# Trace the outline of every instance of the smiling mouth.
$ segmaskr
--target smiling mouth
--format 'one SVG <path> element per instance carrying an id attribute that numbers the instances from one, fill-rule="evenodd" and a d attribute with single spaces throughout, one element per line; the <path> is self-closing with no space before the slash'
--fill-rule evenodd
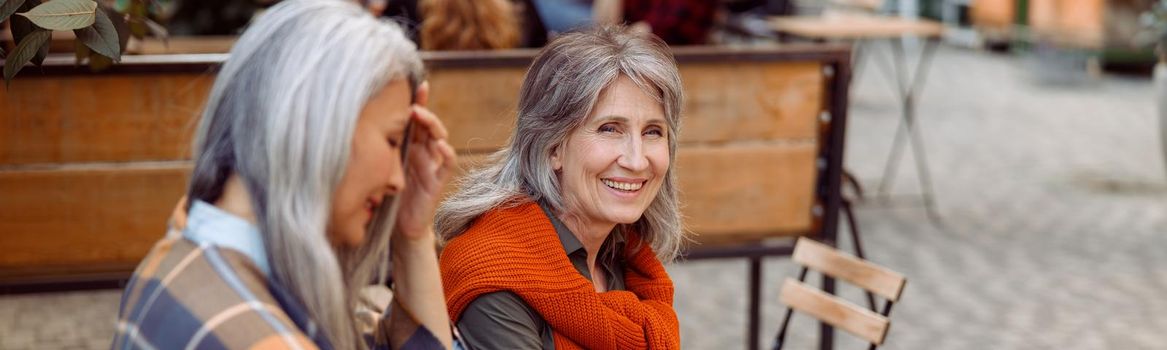
<path id="1" fill-rule="evenodd" d="M 624 182 L 616 181 L 609 179 L 600 179 L 607 187 L 620 191 L 627 192 L 636 192 L 642 188 L 646 181 L 632 182 Z"/>

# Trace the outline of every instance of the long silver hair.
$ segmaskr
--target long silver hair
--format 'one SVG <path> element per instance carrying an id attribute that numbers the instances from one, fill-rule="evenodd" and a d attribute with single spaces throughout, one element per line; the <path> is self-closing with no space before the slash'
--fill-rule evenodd
<path id="1" fill-rule="evenodd" d="M 212 88 L 194 140 L 194 168 L 187 193 L 190 199 L 212 202 L 221 197 L 226 178 L 237 173 L 248 190 L 275 280 L 296 295 L 336 349 L 365 348 L 354 320 L 360 287 L 385 276 L 390 232 L 370 232 L 360 248 L 344 248 L 332 246 L 325 233 L 333 196 L 346 168 L 356 122 L 365 104 L 393 79 L 417 79 L 423 68 L 415 46 L 396 25 L 376 19 L 351 2 L 339 0 L 290 0 L 271 7 L 248 28 L 233 47 Z"/>
<path id="2" fill-rule="evenodd" d="M 685 239 L 679 207 L 674 167 L 676 146 L 680 128 L 683 97 L 681 82 L 674 58 L 665 43 L 651 34 L 639 34 L 620 26 L 608 26 L 562 35 L 547 45 L 537 56 L 528 71 L 520 91 L 516 127 L 508 145 L 491 156 L 482 167 L 472 171 L 458 182 L 458 190 L 440 205 L 435 218 L 436 232 L 446 242 L 464 232 L 477 217 L 492 209 L 514 205 L 525 196 L 546 204 L 556 213 L 567 211 L 550 158 L 554 148 L 563 148 L 569 135 L 587 120 L 602 91 L 620 76 L 626 76 L 662 105 L 668 125 L 670 164 L 660 191 L 640 219 L 634 223 L 617 227 L 618 234 L 630 229 L 639 233 L 662 261 L 671 261 L 677 256 Z"/>

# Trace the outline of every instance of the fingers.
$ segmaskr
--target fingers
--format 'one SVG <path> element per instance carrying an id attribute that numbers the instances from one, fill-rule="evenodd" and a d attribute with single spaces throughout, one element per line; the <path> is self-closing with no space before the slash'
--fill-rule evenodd
<path id="1" fill-rule="evenodd" d="M 417 125 L 428 131 L 428 135 L 416 135 L 418 136 L 422 136 L 422 140 L 431 139 L 446 139 L 448 136 L 448 131 L 434 113 L 423 106 L 415 105 L 413 108 L 413 112 L 412 116 Z"/>
<path id="2" fill-rule="evenodd" d="M 442 160 L 435 164 L 434 174 L 440 181 L 445 182 L 456 169 L 457 164 L 456 153 L 452 146 L 444 140 L 436 140 L 431 143 L 430 151 Z"/>
<path id="3" fill-rule="evenodd" d="M 418 186 L 427 191 L 442 187 L 456 169 L 457 163 L 457 157 L 456 152 L 445 139 L 428 139 L 424 144 L 410 150 L 407 159 L 409 165 L 407 178 L 413 179 L 414 186 Z"/>

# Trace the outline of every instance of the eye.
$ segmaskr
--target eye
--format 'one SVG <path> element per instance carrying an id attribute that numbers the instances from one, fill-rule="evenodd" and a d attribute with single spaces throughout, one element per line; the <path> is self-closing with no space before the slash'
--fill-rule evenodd
<path id="1" fill-rule="evenodd" d="M 617 126 L 613 123 L 602 124 L 598 129 L 598 131 L 602 133 L 609 133 L 618 132 L 618 130 Z"/>
<path id="2" fill-rule="evenodd" d="M 387 142 L 390 147 L 393 148 L 398 148 L 401 144 L 401 142 L 400 137 L 390 137 L 392 138 L 388 138 Z"/>
<path id="3" fill-rule="evenodd" d="M 644 134 L 648 136 L 659 137 L 664 137 L 664 132 L 662 128 L 655 126 L 654 126 L 647 129 Z"/>

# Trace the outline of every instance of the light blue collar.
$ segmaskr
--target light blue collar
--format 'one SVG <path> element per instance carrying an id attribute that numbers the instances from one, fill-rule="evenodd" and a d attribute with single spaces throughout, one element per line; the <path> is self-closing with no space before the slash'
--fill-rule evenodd
<path id="1" fill-rule="evenodd" d="M 212 205 L 196 199 L 191 206 L 187 220 L 187 225 L 182 233 L 185 238 L 201 245 L 212 245 L 235 250 L 244 254 L 253 261 L 266 276 L 271 276 L 270 268 L 262 235 L 256 226 L 243 219 L 228 213 Z"/>

